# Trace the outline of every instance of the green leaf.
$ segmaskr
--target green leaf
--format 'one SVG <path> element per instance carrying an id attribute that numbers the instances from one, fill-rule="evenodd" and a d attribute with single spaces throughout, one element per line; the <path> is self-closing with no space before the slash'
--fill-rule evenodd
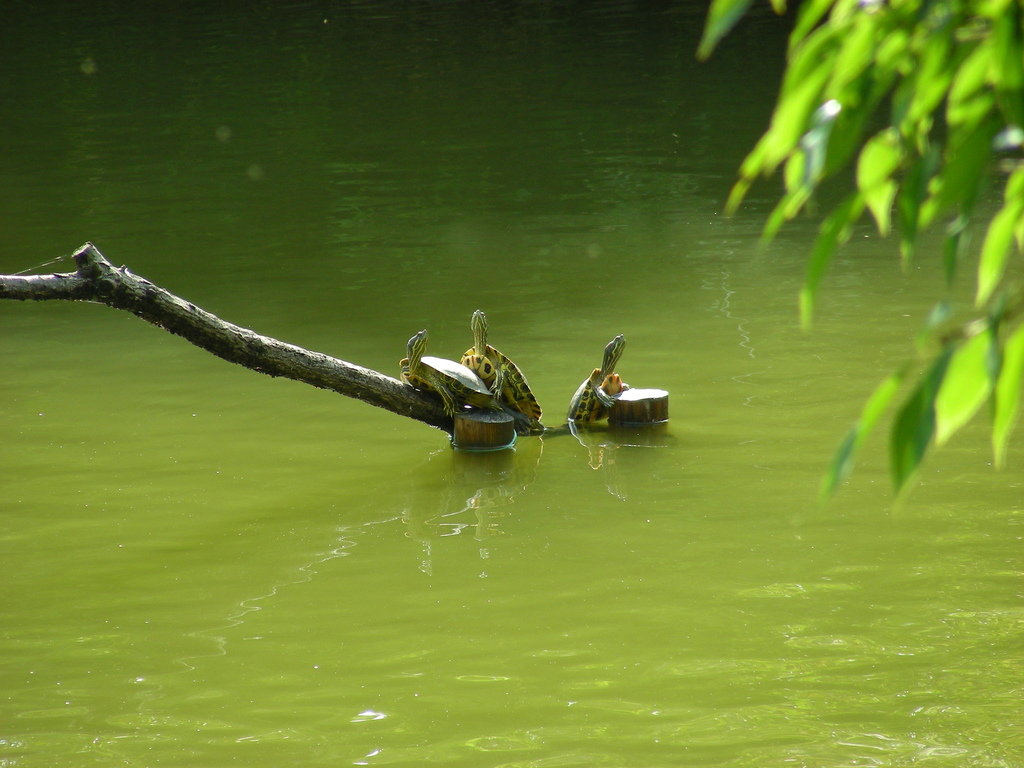
<path id="1" fill-rule="evenodd" d="M 1024 375 L 1024 325 L 1020 325 L 1004 343 L 1003 358 L 994 393 L 994 412 L 992 432 L 993 448 L 996 466 L 1002 468 L 1005 464 L 1008 439 L 1018 416 L 1022 379 Z"/>
<path id="2" fill-rule="evenodd" d="M 959 206 L 962 212 L 968 215 L 982 186 L 988 179 L 988 167 L 991 155 L 992 140 L 1000 126 L 994 114 L 991 119 L 986 120 L 979 125 L 967 125 L 953 132 L 948 142 L 944 166 L 940 168 L 933 182 L 933 191 L 920 210 L 920 225 L 926 227 L 939 216 L 955 206 Z"/>
<path id="3" fill-rule="evenodd" d="M 768 142 L 768 136 L 767 132 L 758 141 L 756 145 L 744 159 L 740 168 L 740 177 L 746 179 L 752 179 L 757 176 L 768 172 L 766 165 L 766 161 Z"/>
<path id="4" fill-rule="evenodd" d="M 977 5 L 979 14 L 991 20 L 997 19 L 1002 15 L 1011 10 L 1011 4 L 1016 0 L 985 0 Z"/>
<path id="5" fill-rule="evenodd" d="M 923 48 L 912 76 L 908 78 L 912 94 L 905 119 L 908 125 L 900 130 L 909 134 L 917 124 L 936 109 L 947 95 L 953 73 L 950 52 L 950 32 L 947 28 L 935 31 L 923 37 Z"/>
<path id="6" fill-rule="evenodd" d="M 938 329 L 948 321 L 952 315 L 952 306 L 948 300 L 942 300 L 932 308 L 927 317 L 924 325 L 918 334 L 916 340 L 916 344 L 919 350 L 923 352 L 924 348 L 929 345 Z"/>
<path id="7" fill-rule="evenodd" d="M 958 265 L 968 251 L 971 238 L 971 232 L 968 226 L 970 222 L 969 218 L 960 212 L 946 228 L 947 236 L 944 242 L 943 253 L 943 259 L 944 271 L 947 285 L 952 285 L 956 270 Z"/>
<path id="8" fill-rule="evenodd" d="M 714 0 L 709 10 L 702 38 L 699 44 L 697 54 L 698 59 L 705 60 L 710 56 L 714 48 L 742 17 L 752 4 L 752 0 Z"/>
<path id="9" fill-rule="evenodd" d="M 736 213 L 752 184 L 753 177 L 741 177 L 735 184 L 731 190 L 727 199 L 725 207 L 725 212 L 728 217 Z"/>
<path id="10" fill-rule="evenodd" d="M 788 47 L 791 52 L 817 27 L 820 20 L 834 4 L 834 0 L 806 0 L 800 4 L 796 23 L 789 39 Z"/>
<path id="11" fill-rule="evenodd" d="M 865 195 L 865 201 L 876 221 L 879 234 L 883 237 L 887 237 L 891 228 L 891 216 L 892 206 L 898 190 L 898 184 L 894 181 L 889 181 L 882 185 L 877 186 Z"/>
<path id="12" fill-rule="evenodd" d="M 956 104 L 948 104 L 947 109 L 947 122 L 951 127 L 955 128 L 965 125 L 976 125 L 995 110 L 997 102 L 992 92 L 985 91 L 977 94 Z"/>
<path id="13" fill-rule="evenodd" d="M 861 13 L 856 15 L 849 29 L 845 29 L 836 60 L 832 68 L 832 75 L 828 87 L 830 94 L 837 95 L 843 91 L 847 85 L 860 77 L 873 61 L 879 33 L 878 25 L 879 17 L 873 14 Z"/>
<path id="14" fill-rule="evenodd" d="M 819 284 L 837 248 L 848 240 L 854 224 L 863 212 L 864 204 L 863 198 L 859 194 L 855 193 L 849 196 L 832 211 L 819 228 L 819 233 L 808 261 L 804 284 L 800 294 L 800 303 L 801 323 L 804 328 L 809 327 L 813 314 Z"/>
<path id="15" fill-rule="evenodd" d="M 875 73 L 866 74 L 839 97 L 844 106 L 830 137 L 824 176 L 830 177 L 843 172 L 864 146 L 866 129 L 877 124 L 878 107 L 883 100 L 887 100 L 889 89 L 887 85 L 875 78 Z"/>
<path id="16" fill-rule="evenodd" d="M 769 216 L 764 227 L 760 241 L 760 245 L 764 247 L 773 240 L 778 231 L 786 221 L 792 220 L 803 205 L 809 198 L 810 194 L 806 187 L 800 186 L 795 191 L 786 193 L 779 201 Z"/>
<path id="17" fill-rule="evenodd" d="M 817 109 L 814 114 L 811 127 L 800 140 L 800 150 L 804 156 L 802 184 L 810 190 L 815 189 L 823 176 L 829 141 L 833 126 L 842 109 L 838 101 L 833 99 L 826 102 Z"/>
<path id="18" fill-rule="evenodd" d="M 799 182 L 794 189 L 784 194 L 770 214 L 765 224 L 760 241 L 762 247 L 771 242 L 783 224 L 796 216 L 811 197 L 811 189 Z"/>
<path id="19" fill-rule="evenodd" d="M 951 114 L 962 104 L 971 99 L 985 87 L 988 73 L 992 60 L 992 46 L 990 41 L 986 40 L 978 44 L 975 48 L 958 67 L 950 88 L 947 107 L 950 122 L 956 122 Z"/>
<path id="20" fill-rule="evenodd" d="M 753 178 L 739 178 L 730 191 L 724 209 L 726 216 L 732 216 L 738 211 L 747 193 L 752 185 Z"/>
<path id="21" fill-rule="evenodd" d="M 915 242 L 920 228 L 919 215 L 927 190 L 927 184 L 938 163 L 938 151 L 932 148 L 926 155 L 912 162 L 905 176 L 898 193 L 896 209 L 900 226 L 901 248 L 905 268 L 912 257 Z"/>
<path id="22" fill-rule="evenodd" d="M 950 346 L 940 354 L 897 413 L 890 436 L 890 453 L 891 475 L 895 489 L 899 492 L 915 474 L 927 450 L 935 430 L 935 410 L 934 401 L 952 353 Z"/>
<path id="23" fill-rule="evenodd" d="M 892 177 L 902 162 L 903 152 L 899 137 L 894 129 L 890 128 L 881 131 L 867 141 L 858 158 L 857 175 L 857 184 L 868 208 L 876 220 L 879 232 L 883 237 L 888 234 L 890 227 L 892 206 L 898 187 Z"/>
<path id="24" fill-rule="evenodd" d="M 787 160 L 784 167 L 783 176 L 785 187 L 788 192 L 792 192 L 798 189 L 802 186 L 806 186 L 805 182 L 807 174 L 807 164 L 808 160 L 806 152 L 799 148 L 791 154 Z"/>
<path id="25" fill-rule="evenodd" d="M 993 390 L 995 373 L 993 362 L 997 353 L 991 329 L 987 329 L 957 346 L 951 357 L 940 387 L 935 399 L 936 425 L 936 443 L 940 446 L 946 443 L 953 433 L 974 416 Z"/>
<path id="26" fill-rule="evenodd" d="M 1024 44 L 1021 27 L 1021 11 L 1018 4 L 1014 4 L 1004 13 L 994 20 L 994 66 L 989 70 L 1008 124 L 1024 125 L 1024 107 L 1021 96 L 1024 85 Z"/>
<path id="27" fill-rule="evenodd" d="M 834 455 L 822 483 L 820 498 L 824 499 L 832 495 L 840 484 L 847 478 L 853 469 L 857 452 L 903 383 L 906 373 L 905 365 L 878 385 L 866 403 L 857 421 L 847 434 Z"/>
<path id="28" fill-rule="evenodd" d="M 1015 200 L 1024 200 L 1024 167 L 1018 167 L 1010 176 L 1007 181 L 1004 194 L 1004 200 L 1008 201 Z"/>
<path id="29" fill-rule="evenodd" d="M 787 95 L 800 88 L 811 75 L 824 75 L 822 82 L 824 83 L 830 75 L 831 66 L 839 50 L 842 39 L 837 29 L 829 23 L 815 30 L 798 48 L 791 52 L 790 60 L 785 71 L 778 101 L 781 102 Z"/>
<path id="30" fill-rule="evenodd" d="M 1015 229 L 1020 225 L 1024 207 L 1024 200 L 1008 200 L 990 222 L 982 248 L 978 269 L 978 287 L 975 301 L 977 306 L 983 305 L 990 297 L 1002 278 L 1010 249 L 1014 241 Z"/>
<path id="31" fill-rule="evenodd" d="M 904 154 L 898 133 L 893 128 L 889 127 L 877 133 L 866 142 L 860 154 L 858 162 L 857 177 L 858 186 L 864 191 L 888 181 L 899 167 L 903 159 Z"/>
<path id="32" fill-rule="evenodd" d="M 805 132 L 812 114 L 820 104 L 822 90 L 828 75 L 828 64 L 822 63 L 820 69 L 811 72 L 799 85 L 785 94 L 781 94 L 768 131 L 763 138 L 766 142 L 764 164 L 764 171 L 771 172 L 796 148 Z"/>
<path id="33" fill-rule="evenodd" d="M 879 43 L 875 55 L 875 68 L 880 74 L 901 71 L 909 53 L 910 36 L 906 30 L 896 27 Z"/>

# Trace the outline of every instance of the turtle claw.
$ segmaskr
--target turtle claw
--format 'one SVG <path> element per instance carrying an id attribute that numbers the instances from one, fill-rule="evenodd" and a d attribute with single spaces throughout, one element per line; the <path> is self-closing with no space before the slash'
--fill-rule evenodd
<path id="1" fill-rule="evenodd" d="M 493 382 L 491 386 L 492 391 L 497 398 L 501 399 L 505 381 L 505 369 L 501 366 L 497 366 L 495 369 L 495 373 Z"/>
<path id="2" fill-rule="evenodd" d="M 454 418 L 457 412 L 459 407 L 457 402 L 451 391 L 447 387 L 441 386 L 437 386 L 437 392 L 442 398 L 444 410 L 449 417 Z"/>

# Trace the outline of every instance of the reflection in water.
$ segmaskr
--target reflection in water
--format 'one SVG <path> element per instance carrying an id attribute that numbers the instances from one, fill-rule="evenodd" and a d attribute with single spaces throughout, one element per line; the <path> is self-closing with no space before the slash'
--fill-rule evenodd
<path id="1" fill-rule="evenodd" d="M 588 464 L 592 470 L 601 470 L 608 493 L 624 501 L 628 499 L 624 482 L 619 473 L 616 458 L 618 450 L 622 448 L 648 448 L 667 447 L 675 443 L 668 430 L 668 426 L 665 422 L 641 426 L 633 425 L 567 422 L 568 432 L 588 451 Z"/>
<path id="2" fill-rule="evenodd" d="M 589 424 L 579 425 L 574 422 L 570 421 L 567 426 L 571 434 L 588 452 L 588 462 L 591 469 L 603 471 L 606 487 L 609 493 L 623 500 L 627 499 L 625 492 L 620 486 L 615 459 L 615 453 L 620 446 L 609 438 L 610 433 L 606 425 L 595 425 Z"/>
<path id="3" fill-rule="evenodd" d="M 515 449 L 489 452 L 443 451 L 432 456 L 431 469 L 437 470 L 437 461 L 451 460 L 451 465 L 439 478 L 440 487 L 433 501 L 425 496 L 426 488 L 435 488 L 436 482 L 412 485 L 409 490 L 411 502 L 402 513 L 407 529 L 406 535 L 423 543 L 423 558 L 419 569 L 429 576 L 433 574 L 432 544 L 435 539 L 459 534 L 472 526 L 474 538 L 481 544 L 479 549 L 480 559 L 487 559 L 489 553 L 486 544 L 489 538 L 501 533 L 501 520 L 509 515 L 508 505 L 535 480 L 543 448 L 543 438 L 520 438 Z M 468 512 L 473 519 L 465 519 Z"/>
<path id="4" fill-rule="evenodd" d="M 710 285 L 713 289 L 721 291 L 722 297 L 712 303 L 711 310 L 736 323 L 736 331 L 739 336 L 739 346 L 745 350 L 750 359 L 756 359 L 755 349 L 751 342 L 751 333 L 748 328 L 749 318 L 738 318 L 732 314 L 732 296 L 737 292 L 729 286 L 730 272 L 722 270 L 721 275 L 721 282 L 715 281 Z M 751 377 L 759 375 L 765 371 L 749 371 L 731 377 L 732 380 L 740 384 L 749 385 Z M 750 407 L 757 396 L 752 394 L 745 397 L 742 405 Z"/>
<path id="5" fill-rule="evenodd" d="M 404 486 L 391 483 L 379 489 L 379 497 L 406 499 L 408 504 L 398 513 L 336 528 L 337 537 L 330 547 L 291 571 L 291 576 L 237 603 L 239 609 L 227 617 L 225 623 L 216 629 L 196 631 L 187 635 L 214 644 L 213 652 L 178 658 L 177 662 L 188 670 L 194 669 L 197 660 L 227 655 L 228 634 L 245 623 L 248 616 L 261 610 L 261 604 L 278 596 L 287 588 L 312 581 L 328 562 L 350 556 L 362 537 L 380 527 L 393 536 L 393 524 L 401 519 L 406 528 L 405 535 L 421 542 L 424 548 L 424 558 L 419 568 L 429 576 L 433 570 L 431 546 L 436 539 L 458 535 L 469 527 L 479 546 L 480 560 L 489 558 L 487 544 L 490 538 L 502 534 L 501 523 L 510 514 L 508 507 L 536 478 L 543 447 L 543 439 L 521 440 L 516 450 L 478 453 L 468 453 L 443 449 L 430 456 L 421 466 L 406 475 Z M 438 476 L 438 465 L 450 461 L 448 468 Z M 436 494 L 427 497 L 430 488 L 437 488 Z"/>
<path id="6" fill-rule="evenodd" d="M 746 328 L 749 322 L 749 318 L 737 318 L 732 314 L 731 305 L 731 297 L 737 292 L 729 287 L 730 272 L 722 271 L 721 276 L 721 283 L 717 285 L 724 295 L 721 299 L 712 303 L 712 310 L 729 319 L 737 322 L 736 330 L 740 338 L 739 346 L 746 350 L 750 358 L 756 358 L 755 350 L 751 343 L 750 331 Z"/>

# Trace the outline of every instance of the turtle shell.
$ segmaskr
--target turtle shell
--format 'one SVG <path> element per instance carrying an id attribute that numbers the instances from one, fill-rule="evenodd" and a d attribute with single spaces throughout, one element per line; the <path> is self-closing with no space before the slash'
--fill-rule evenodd
<path id="1" fill-rule="evenodd" d="M 414 335 L 409 341 L 408 348 L 409 356 L 400 362 L 402 380 L 419 389 L 436 393 L 442 397 L 446 412 L 453 417 L 461 405 L 466 403 L 486 408 L 493 408 L 498 404 L 484 382 L 471 370 L 455 361 L 422 354 L 426 346 L 427 332 L 423 330 Z"/>
<path id="2" fill-rule="evenodd" d="M 424 355 L 421 359 L 421 363 L 434 371 L 435 377 L 439 377 L 446 385 L 454 389 L 467 394 L 474 392 L 485 396 L 489 399 L 493 396 L 486 384 L 479 376 L 466 366 L 453 360 Z"/>

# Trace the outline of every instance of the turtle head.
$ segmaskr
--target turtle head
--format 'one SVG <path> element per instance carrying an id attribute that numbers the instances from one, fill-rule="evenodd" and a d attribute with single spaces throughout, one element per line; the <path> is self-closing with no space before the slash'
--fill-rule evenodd
<path id="1" fill-rule="evenodd" d="M 477 354 L 482 356 L 486 353 L 488 326 L 486 316 L 484 312 L 478 309 L 473 314 L 471 321 L 471 326 L 474 337 L 474 347 Z"/>
<path id="2" fill-rule="evenodd" d="M 423 329 L 409 339 L 407 347 L 407 360 L 402 363 L 403 370 L 409 370 L 416 369 L 419 365 L 422 357 L 426 350 L 428 335 L 427 329 Z"/>
<path id="3" fill-rule="evenodd" d="M 625 344 L 624 336 L 619 334 L 606 345 L 601 370 L 603 377 L 613 373 L 623 352 Z"/>

